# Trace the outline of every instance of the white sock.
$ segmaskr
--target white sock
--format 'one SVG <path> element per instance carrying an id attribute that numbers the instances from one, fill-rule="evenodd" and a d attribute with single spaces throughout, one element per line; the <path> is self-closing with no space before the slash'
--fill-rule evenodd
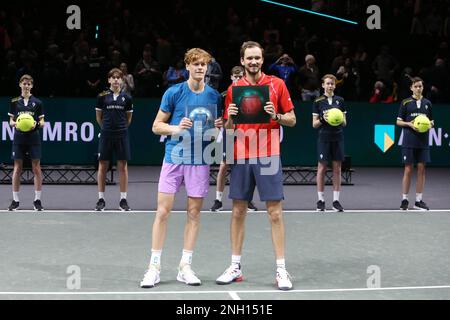
<path id="1" fill-rule="evenodd" d="M 422 198 L 423 194 L 421 193 L 416 193 L 416 201 L 418 202 L 422 201 Z"/>
<path id="2" fill-rule="evenodd" d="M 402 194 L 402 200 L 408 200 L 408 194 Z"/>
<path id="3" fill-rule="evenodd" d="M 13 192 L 13 200 L 17 202 L 19 202 L 19 192 Z"/>
<path id="4" fill-rule="evenodd" d="M 232 255 L 231 264 L 237 267 L 240 267 L 241 260 L 241 256 L 239 255 Z"/>
<path id="5" fill-rule="evenodd" d="M 216 200 L 220 201 L 221 202 L 222 202 L 223 192 L 216 191 Z"/>
<path id="6" fill-rule="evenodd" d="M 287 269 L 286 268 L 285 259 L 277 259 L 276 262 L 277 268 Z"/>
<path id="7" fill-rule="evenodd" d="M 340 191 L 333 191 L 333 201 L 339 201 Z"/>
<path id="8" fill-rule="evenodd" d="M 98 195 L 99 199 L 104 199 L 104 192 L 99 192 Z"/>
<path id="9" fill-rule="evenodd" d="M 161 260 L 162 250 L 153 250 L 152 248 L 151 253 L 152 251 L 149 265 L 152 265 L 158 267 L 159 270 L 161 264 Z"/>
<path id="10" fill-rule="evenodd" d="M 34 201 L 39 200 L 41 200 L 41 197 L 42 191 L 35 191 L 35 197 Z"/>
<path id="11" fill-rule="evenodd" d="M 324 198 L 324 192 L 318 192 L 318 200 L 321 201 L 325 201 Z"/>
<path id="12" fill-rule="evenodd" d="M 183 249 L 182 253 L 182 257 L 180 263 L 180 265 L 192 264 L 192 261 L 193 251 L 185 250 Z"/>
<path id="13" fill-rule="evenodd" d="M 122 199 L 126 199 L 127 197 L 127 192 L 120 192 L 120 197 L 121 201 Z"/>

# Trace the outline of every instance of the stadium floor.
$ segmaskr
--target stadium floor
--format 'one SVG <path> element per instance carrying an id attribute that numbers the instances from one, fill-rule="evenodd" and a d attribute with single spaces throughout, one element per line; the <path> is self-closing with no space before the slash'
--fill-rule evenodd
<path id="1" fill-rule="evenodd" d="M 130 203 L 137 210 L 133 213 L 121 213 L 114 211 L 95 213 L 89 210 L 95 201 L 95 186 L 44 186 L 44 204 L 48 210 L 40 214 L 25 210 L 11 213 L 1 210 L 0 215 L 1 234 L 0 252 L 0 299 L 95 299 L 218 300 L 383 299 L 450 299 L 449 244 L 450 210 L 447 182 L 450 169 L 429 169 L 424 199 L 433 210 L 426 213 L 415 211 L 401 212 L 397 210 L 401 168 L 381 169 L 356 168 L 353 186 L 342 187 L 342 202 L 348 210 L 339 214 L 330 212 L 320 214 L 309 211 L 316 201 L 315 186 L 286 186 L 285 221 L 287 227 L 286 252 L 287 268 L 293 278 L 294 291 L 281 292 L 275 288 L 274 258 L 270 234 L 270 225 L 265 212 L 249 213 L 246 225 L 246 236 L 242 263 L 245 281 L 225 286 L 217 286 L 214 281 L 230 263 L 229 227 L 231 214 L 227 211 L 219 214 L 202 213 L 202 224 L 192 266 L 204 284 L 199 287 L 190 287 L 176 281 L 177 267 L 181 254 L 185 215 L 182 209 L 185 200 L 183 191 L 178 197 L 174 212 L 170 217 L 167 238 L 162 257 L 161 283 L 153 289 L 140 289 L 139 284 L 148 264 L 154 208 L 155 193 L 151 191 L 157 184 L 149 182 L 156 178 L 154 168 L 130 168 Z M 10 199 L 10 186 L 0 185 L 0 204 L 6 208 Z M 70 290 L 73 266 L 80 272 L 80 288 Z M 32 186 L 25 185 L 21 194 L 26 209 L 27 197 L 32 197 Z M 108 186 L 107 194 L 111 200 L 118 194 L 117 186 Z M 213 185 L 203 209 L 209 208 L 214 189 Z"/>

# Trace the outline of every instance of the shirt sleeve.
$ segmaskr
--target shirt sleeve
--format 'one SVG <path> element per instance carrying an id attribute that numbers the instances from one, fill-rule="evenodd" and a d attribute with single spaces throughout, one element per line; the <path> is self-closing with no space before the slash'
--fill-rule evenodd
<path id="1" fill-rule="evenodd" d="M 280 112 L 284 114 L 289 112 L 294 109 L 294 105 L 293 104 L 288 90 L 285 84 L 282 80 L 279 81 L 281 81 L 279 94 L 278 97 L 278 112 Z"/>
<path id="2" fill-rule="evenodd" d="M 339 101 L 340 105 L 340 110 L 344 113 L 348 112 L 347 111 L 345 100 L 342 97 Z"/>
<path id="3" fill-rule="evenodd" d="M 45 116 L 45 115 L 43 103 L 42 101 L 39 101 L 36 112 L 37 114 L 38 119 L 46 117 Z"/>
<path id="4" fill-rule="evenodd" d="M 315 115 L 320 116 L 319 103 L 314 101 L 312 107 L 312 114 Z"/>
<path id="5" fill-rule="evenodd" d="M 404 103 L 402 102 L 399 109 L 398 115 L 398 119 L 403 120 L 401 121 L 405 121 L 406 117 L 406 112 L 407 110 L 406 105 L 402 104 Z"/>
<path id="6" fill-rule="evenodd" d="M 12 102 L 11 101 L 9 110 L 8 114 L 11 118 L 11 116 L 14 117 L 15 117 L 16 113 L 16 103 L 14 102 Z"/>
<path id="7" fill-rule="evenodd" d="M 133 112 L 134 108 L 133 103 L 131 97 L 127 97 L 126 111 L 129 112 Z"/>
<path id="8" fill-rule="evenodd" d="M 104 106 L 103 100 L 104 102 L 104 100 L 102 96 L 98 96 L 97 99 L 96 106 L 95 104 L 95 109 L 96 111 L 100 111 L 103 112 Z"/>
<path id="9" fill-rule="evenodd" d="M 160 106 L 160 110 L 167 113 L 173 113 L 175 107 L 173 101 L 173 91 L 170 87 L 164 94 L 162 98 Z"/>
<path id="10" fill-rule="evenodd" d="M 428 113 L 429 115 L 428 116 L 431 122 L 433 120 L 432 111 L 432 104 L 433 103 L 429 102 L 429 106 Z"/>

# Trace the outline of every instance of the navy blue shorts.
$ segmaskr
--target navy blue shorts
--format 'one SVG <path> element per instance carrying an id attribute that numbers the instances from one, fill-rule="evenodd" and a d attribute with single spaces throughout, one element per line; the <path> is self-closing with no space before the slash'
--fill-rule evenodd
<path id="1" fill-rule="evenodd" d="M 245 159 L 245 164 L 236 163 L 231 165 L 230 185 L 229 198 L 235 200 L 252 201 L 255 186 L 257 186 L 261 202 L 262 201 L 280 201 L 284 199 L 283 188 L 282 164 L 279 156 L 273 156 L 264 158 L 250 159 L 258 163 L 251 164 L 249 159 Z"/>
<path id="2" fill-rule="evenodd" d="M 102 134 L 99 141 L 98 156 L 98 160 L 103 160 L 108 161 L 113 159 L 113 155 L 115 154 L 117 160 L 125 160 L 127 161 L 131 159 L 130 152 L 130 146 L 129 139 L 128 135 L 122 136 L 105 136 Z"/>
<path id="3" fill-rule="evenodd" d="M 41 158 L 41 146 L 40 144 L 36 145 L 16 144 L 12 144 L 12 154 L 11 159 L 14 160 L 24 160 L 25 157 L 28 157 L 33 160 L 40 160 Z"/>
<path id="4" fill-rule="evenodd" d="M 431 161 L 430 153 L 430 149 L 412 148 L 401 148 L 402 160 L 404 164 L 428 163 Z"/>
<path id="5" fill-rule="evenodd" d="M 340 141 L 318 141 L 317 146 L 317 153 L 318 161 L 344 161 L 345 157 L 344 150 L 344 141 L 342 140 Z"/>

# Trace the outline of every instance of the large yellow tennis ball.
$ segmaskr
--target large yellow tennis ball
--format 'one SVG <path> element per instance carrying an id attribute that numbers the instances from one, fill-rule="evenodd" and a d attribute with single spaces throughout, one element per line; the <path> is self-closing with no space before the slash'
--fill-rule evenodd
<path id="1" fill-rule="evenodd" d="M 327 121 L 329 124 L 333 126 L 337 126 L 343 123 L 344 119 L 344 115 L 342 111 L 340 109 L 336 108 L 332 108 L 328 110 L 327 115 Z"/>
<path id="2" fill-rule="evenodd" d="M 16 121 L 16 128 L 21 131 L 24 132 L 26 132 L 31 131 L 35 124 L 35 121 L 33 117 L 30 114 L 26 113 L 24 114 L 19 115 Z"/>
<path id="3" fill-rule="evenodd" d="M 427 116 L 423 115 L 418 115 L 414 120 L 414 125 L 417 130 L 421 133 L 427 132 L 431 127 L 431 122 Z"/>

